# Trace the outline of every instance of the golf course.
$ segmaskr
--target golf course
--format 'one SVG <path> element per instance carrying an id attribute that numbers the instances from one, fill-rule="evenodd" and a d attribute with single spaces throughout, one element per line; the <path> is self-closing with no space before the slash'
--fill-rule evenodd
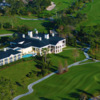
<path id="1" fill-rule="evenodd" d="M 95 63 L 93 64 L 89 64 L 77 66 L 71 67 L 68 72 L 61 75 L 57 75 L 57 74 L 45 80 L 34 86 L 34 92 L 31 94 L 20 99 L 21 100 L 33 100 L 31 99 L 36 100 L 77 100 L 79 99 L 81 94 L 85 93 L 88 97 L 93 97 L 91 96 L 99 95 L 100 91 L 100 63 Z"/>

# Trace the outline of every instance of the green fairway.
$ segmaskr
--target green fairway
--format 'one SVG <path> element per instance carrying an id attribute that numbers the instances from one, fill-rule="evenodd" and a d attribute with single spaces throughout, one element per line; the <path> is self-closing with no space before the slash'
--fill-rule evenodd
<path id="1" fill-rule="evenodd" d="M 35 28 L 39 30 L 39 32 L 47 32 L 46 26 L 48 26 L 44 24 L 49 21 L 39 20 L 22 20 L 16 16 L 9 16 L 11 17 L 7 16 L 0 16 L 0 21 L 2 23 L 4 23 L 8 22 L 12 24 L 15 29 L 17 29 L 18 26 L 26 25 L 27 26 L 32 30 L 36 29 Z M 2 29 L 1 31 L 0 29 L 0 34 L 15 33 L 13 32 L 15 31 L 11 30 Z"/>
<path id="2" fill-rule="evenodd" d="M 38 84 L 34 86 L 34 93 L 31 94 L 27 96 L 20 99 L 21 100 L 79 100 L 80 94 L 84 93 L 87 94 L 88 97 L 91 97 L 93 95 L 98 95 L 100 92 L 100 63 L 93 63 L 95 64 L 90 64 L 78 66 L 73 66 L 75 67 L 70 68 L 69 72 L 65 73 L 61 75 L 55 75 Z"/>
<path id="3" fill-rule="evenodd" d="M 3 30 L 5 29 L 1 30 L 0 29 L 0 34 L 10 34 L 15 32 L 8 30 Z"/>
<path id="4" fill-rule="evenodd" d="M 68 48 L 66 47 L 64 51 L 61 53 L 54 55 L 50 55 L 51 57 L 51 61 L 55 64 L 53 65 L 58 66 L 59 63 L 57 62 L 62 62 L 64 65 L 66 59 L 69 65 L 70 64 L 74 63 L 75 59 L 74 55 L 73 57 L 74 49 L 70 50 L 65 50 Z M 76 61 L 80 61 L 84 59 L 85 57 L 83 53 L 83 51 L 78 50 L 79 52 L 79 57 L 76 58 Z"/>
<path id="5" fill-rule="evenodd" d="M 27 85 L 39 79 L 40 77 L 41 79 L 41 76 L 37 77 L 27 78 L 26 75 L 27 74 L 33 70 L 40 70 L 38 69 L 37 69 L 35 65 L 37 64 L 34 62 L 34 58 L 32 61 L 23 61 L 14 65 L 13 64 L 11 65 L 7 68 L 0 71 L 0 76 L 2 76 L 11 80 L 13 80 L 11 81 L 15 84 L 16 82 L 20 82 L 18 83 L 22 84 L 22 80 L 25 79 L 24 81 L 26 82 L 24 84 L 25 88 L 22 87 L 17 85 L 16 89 L 16 93 L 15 96 L 16 96 L 23 93 L 27 92 Z M 71 50 L 65 50 L 64 52 L 57 54 L 51 54 L 50 57 L 51 55 L 51 59 L 52 61 L 54 66 L 51 67 L 55 70 L 57 70 L 57 67 L 59 66 L 57 66 L 59 62 L 59 60 L 62 62 L 66 61 L 64 60 L 67 59 L 68 63 L 74 63 L 74 58 L 72 56 L 73 49 Z M 82 51 L 78 51 L 80 52 L 80 56 L 76 59 L 78 60 L 81 60 L 85 58 L 85 57 Z"/>
<path id="6" fill-rule="evenodd" d="M 88 20 L 87 21 L 82 23 L 82 24 L 87 25 L 93 25 L 100 24 L 100 10 L 99 12 L 100 6 L 100 0 L 93 0 L 93 2 L 86 5 L 86 8 L 85 8 L 79 12 L 86 13 L 88 16 Z"/>
<path id="7" fill-rule="evenodd" d="M 52 0 L 56 5 L 55 9 L 52 11 L 60 11 L 67 8 L 75 1 L 77 0 Z"/>

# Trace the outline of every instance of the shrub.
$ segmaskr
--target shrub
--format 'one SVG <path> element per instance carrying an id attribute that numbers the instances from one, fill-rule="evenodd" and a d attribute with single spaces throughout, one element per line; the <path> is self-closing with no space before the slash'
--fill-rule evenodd
<path id="1" fill-rule="evenodd" d="M 9 29 L 13 26 L 8 22 L 3 24 L 3 28 L 8 29 Z"/>

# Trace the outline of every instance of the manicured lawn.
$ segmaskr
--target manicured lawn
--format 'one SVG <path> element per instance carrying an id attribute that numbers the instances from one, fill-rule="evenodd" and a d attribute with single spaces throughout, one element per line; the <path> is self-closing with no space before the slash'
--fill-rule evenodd
<path id="1" fill-rule="evenodd" d="M 59 62 L 62 62 L 64 66 L 65 60 L 67 60 L 68 64 L 70 64 L 74 63 L 75 59 L 73 55 L 74 51 L 74 49 L 70 50 L 66 50 L 67 48 L 66 46 L 66 49 L 61 53 L 53 55 L 51 55 L 51 59 L 55 66 L 55 69 L 59 64 Z M 76 58 L 76 61 L 80 61 L 84 59 L 85 57 L 82 51 L 78 50 L 79 54 L 79 57 Z"/>
<path id="2" fill-rule="evenodd" d="M 21 62 L 12 66 L 12 64 L 9 68 L 3 69 L 5 70 L 0 71 L 0 76 L 2 76 L 2 75 L 7 78 L 9 78 L 13 81 L 16 82 L 14 81 L 19 81 L 23 78 L 24 78 L 26 74 L 32 70 L 36 70 L 35 63 L 34 61 L 24 61 L 26 62 Z"/>
<path id="3" fill-rule="evenodd" d="M 16 82 L 20 82 L 18 83 L 22 84 L 22 80 L 25 79 L 24 81 L 26 82 L 24 84 L 25 88 L 21 87 L 22 86 L 17 86 L 16 88 L 16 92 L 15 96 L 16 96 L 23 93 L 27 92 L 27 85 L 39 79 L 40 78 L 42 77 L 40 77 L 26 78 L 26 73 L 27 75 L 30 71 L 35 70 L 35 71 L 38 70 L 40 70 L 35 67 L 36 63 L 34 61 L 35 60 L 30 61 L 26 61 L 18 63 L 12 66 L 10 66 L 7 68 L 0 71 L 0 76 L 2 76 L 11 80 L 13 80 L 11 81 L 15 84 Z M 65 50 L 65 51 L 59 54 L 51 54 L 50 57 L 51 55 L 51 59 L 52 61 L 54 66 L 52 66 L 54 70 L 58 70 L 57 69 L 58 66 L 57 66 L 59 62 L 60 59 L 62 63 L 63 61 L 64 63 L 65 59 L 67 59 L 69 64 L 74 62 L 74 57 L 73 59 L 72 54 L 73 50 Z M 80 51 L 80 55 L 77 60 L 81 60 L 85 58 L 85 56 L 84 56 L 82 51 Z"/>
<path id="4" fill-rule="evenodd" d="M 80 94 L 85 93 L 86 93 L 88 97 L 91 97 L 93 94 L 96 95 L 100 94 L 100 63 L 93 63 L 95 64 L 90 64 L 78 66 L 71 67 L 68 72 L 61 75 L 55 75 L 34 86 L 34 93 L 31 94 L 20 99 L 21 100 L 79 100 Z"/>
<path id="5" fill-rule="evenodd" d="M 9 68 L 3 69 L 5 70 L 0 71 L 0 76 L 5 76 L 3 77 L 9 78 L 13 81 L 19 81 L 24 77 L 25 77 L 26 74 L 32 70 L 37 70 L 37 68 L 35 66 L 36 64 L 34 60 L 30 61 L 23 61 L 18 63 L 14 65 L 10 65 Z M 52 58 L 50 58 L 53 63 L 53 65 L 57 67 L 58 65 L 58 63 L 59 61 L 64 62 L 65 60 L 69 60 L 68 61 L 69 64 L 74 63 L 74 57 L 73 59 L 72 54 L 73 50 L 65 50 L 61 53 L 57 54 L 51 54 L 50 57 Z M 77 61 L 84 59 L 85 57 L 82 51 L 79 51 L 80 55 L 77 59 Z"/>
<path id="6" fill-rule="evenodd" d="M 1 30 L 0 28 L 0 34 L 9 34 L 13 33 L 13 31 L 7 30 L 3 30 L 5 29 Z"/>
<path id="7" fill-rule="evenodd" d="M 87 21 L 82 23 L 84 25 L 93 25 L 100 24 L 100 10 L 99 12 L 100 6 L 100 0 L 93 0 L 93 2 L 86 5 L 86 9 L 85 7 L 82 11 L 79 12 L 86 13 L 88 16 L 88 20 Z"/>
<path id="8" fill-rule="evenodd" d="M 79 63 L 81 64 L 86 63 L 94 62 L 96 62 L 91 59 L 88 60 L 84 62 Z"/>
<path id="9" fill-rule="evenodd" d="M 56 11 L 54 10 L 59 11 L 60 11 L 64 9 L 69 7 L 74 1 L 77 1 L 75 0 L 52 0 L 56 5 L 55 9 L 52 11 Z"/>
<path id="10" fill-rule="evenodd" d="M 47 32 L 46 26 L 48 26 L 44 24 L 47 24 L 45 23 L 49 21 L 39 20 L 22 20 L 16 16 L 15 17 L 13 16 L 8 17 L 10 16 L 0 16 L 0 21 L 1 23 L 4 22 L 2 23 L 9 22 L 12 24 L 13 24 L 13 25 L 16 30 L 18 26 L 26 25 L 27 26 L 32 30 L 36 29 L 35 28 L 39 30 L 39 32 Z M 13 33 L 14 33 L 13 30 L 9 30 L 9 31 L 5 29 L 1 30 L 0 29 L 0 34 Z"/>

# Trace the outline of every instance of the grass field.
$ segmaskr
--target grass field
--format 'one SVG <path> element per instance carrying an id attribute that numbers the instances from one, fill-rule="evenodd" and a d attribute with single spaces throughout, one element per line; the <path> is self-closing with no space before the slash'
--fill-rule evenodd
<path id="1" fill-rule="evenodd" d="M 100 10 L 99 12 L 100 6 L 100 0 L 93 0 L 93 2 L 86 5 L 86 8 L 85 8 L 79 12 L 86 13 L 88 16 L 88 20 L 87 21 L 82 23 L 84 25 L 93 25 L 100 24 Z"/>
<path id="2" fill-rule="evenodd" d="M 26 77 L 26 73 L 27 75 L 30 71 L 35 70 L 39 70 L 35 67 L 36 63 L 34 61 L 33 59 L 33 61 L 29 61 L 21 62 L 12 66 L 8 66 L 10 67 L 0 71 L 0 76 L 2 76 L 11 80 L 12 80 L 12 81 L 15 85 L 15 82 L 17 82 L 21 83 L 23 78 L 24 78 L 25 78 L 25 85 L 26 88 L 20 87 L 22 86 L 17 86 L 16 89 L 16 95 L 15 93 L 16 97 L 18 94 L 23 94 L 21 93 L 27 92 L 27 86 L 29 84 L 39 79 L 40 78 L 42 77 L 40 77 L 26 78 L 24 77 Z M 54 68 L 52 69 L 57 70 L 58 61 L 61 60 L 62 62 L 66 61 L 64 60 L 67 59 L 68 63 L 72 63 L 74 62 L 73 58 L 71 54 L 72 54 L 73 50 L 67 50 L 59 54 L 54 55 L 53 53 L 51 56 L 52 58 L 51 59 L 53 62 Z M 85 58 L 84 53 L 83 55 L 82 51 L 80 51 L 80 55 L 77 60 L 81 60 Z M 58 56 L 60 57 L 57 57 Z"/>
<path id="3" fill-rule="evenodd" d="M 47 32 L 46 26 L 45 23 L 49 21 L 37 20 L 22 20 L 16 16 L 14 17 L 4 16 L 0 16 L 0 22 L 3 23 L 1 22 L 5 23 L 3 22 L 9 22 L 16 28 L 19 26 L 25 25 L 29 27 L 30 29 L 34 30 L 35 28 L 39 30 L 39 32 Z M 15 31 L 11 30 L 7 30 L 3 29 L 1 31 L 0 29 L 0 34 L 6 34 L 4 33 L 8 34 L 6 33 L 12 33 Z"/>
<path id="4" fill-rule="evenodd" d="M 55 9 L 52 11 L 59 11 L 69 7 L 74 1 L 77 1 L 75 0 L 52 0 L 56 5 Z"/>
<path id="5" fill-rule="evenodd" d="M 34 86 L 34 91 L 35 89 L 34 93 L 31 94 L 27 96 L 20 99 L 21 100 L 79 100 L 80 94 L 84 93 L 87 94 L 88 97 L 91 97 L 92 95 L 96 95 L 100 94 L 100 63 L 96 63 L 94 64 L 90 64 L 78 66 L 71 67 L 69 70 L 70 71 L 61 75 L 55 75 L 38 84 Z"/>

